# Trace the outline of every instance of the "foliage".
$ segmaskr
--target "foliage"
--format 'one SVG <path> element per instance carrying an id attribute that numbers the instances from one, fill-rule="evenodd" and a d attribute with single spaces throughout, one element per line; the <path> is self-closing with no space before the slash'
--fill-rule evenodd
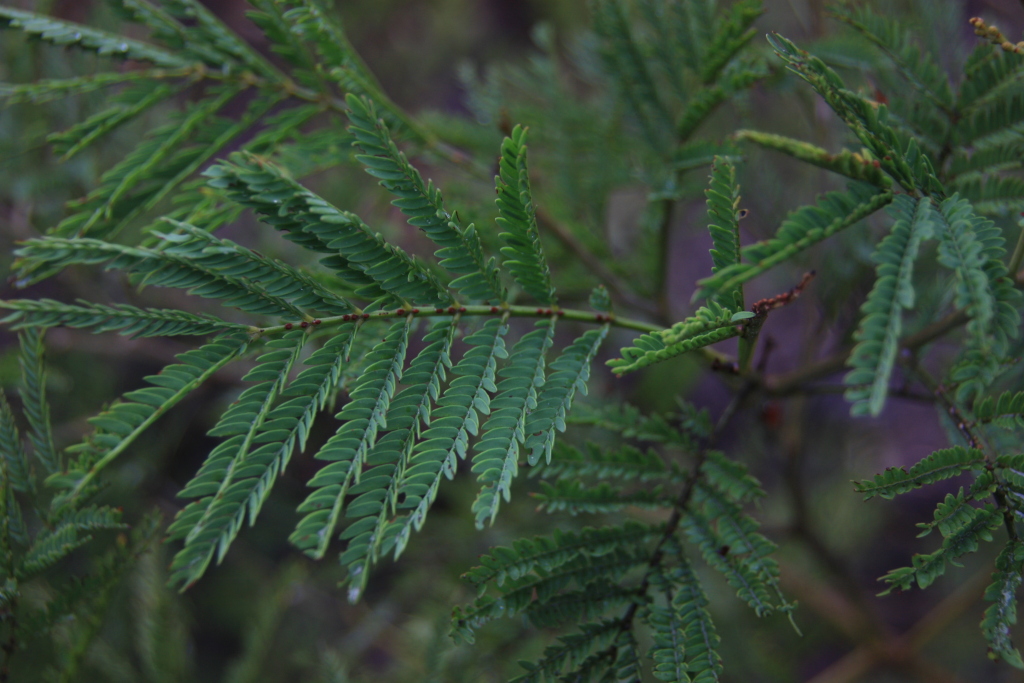
<path id="1" fill-rule="evenodd" d="M 566 150 L 571 96 L 547 89 L 558 78 L 557 56 L 534 60 L 530 77 L 545 85 L 529 96 L 559 102 L 529 129 L 502 121 L 503 139 L 465 133 L 465 124 L 429 125 L 395 105 L 362 60 L 330 8 L 315 0 L 254 0 L 251 16 L 276 56 L 269 59 L 196 0 L 109 0 L 117 14 L 149 31 L 140 40 L 17 9 L 0 8 L 0 26 L 35 40 L 113 60 L 106 72 L 2 86 L 11 106 L 81 97 L 102 102 L 101 109 L 48 138 L 65 161 L 138 126 L 142 137 L 42 234 L 19 243 L 11 272 L 16 286 L 52 286 L 69 272 L 110 271 L 132 288 L 131 301 L 67 301 L 41 295 L 0 301 L 20 341 L 18 401 L 0 395 L 0 597 L 6 673 L 33 639 L 56 644 L 61 620 L 76 614 L 74 643 L 50 668 L 59 681 L 77 676 L 123 578 L 134 571 L 157 575 L 145 559 L 161 523 L 148 515 L 123 534 L 129 514 L 106 503 L 109 485 L 140 453 L 157 424 L 234 370 L 240 387 L 205 434 L 215 444 L 176 496 L 184 501 L 163 534 L 174 550 L 165 582 L 184 592 L 232 555 L 243 528 L 254 525 L 298 453 L 310 475 L 289 542 L 314 561 L 337 552 L 345 596 L 359 602 L 385 556 L 403 556 L 455 479 L 475 479 L 469 511 L 479 531 L 502 523 L 532 473 L 537 511 L 585 516 L 589 524 L 492 547 L 464 577 L 477 595 L 452 613 L 451 635 L 470 644 L 501 618 L 521 615 L 534 627 L 561 633 L 516 679 L 719 681 L 729 632 L 716 628 L 717 573 L 758 618 L 794 617 L 776 550 L 751 508 L 767 494 L 739 457 L 729 433 L 754 396 L 811 395 L 818 380 L 848 365 L 844 392 L 853 416 L 879 416 L 912 384 L 949 419 L 950 446 L 855 484 L 856 492 L 887 499 L 958 476 L 972 480 L 940 503 L 922 535 L 938 528 L 942 546 L 881 578 L 892 591 L 928 587 L 960 560 L 1000 539 L 981 630 L 991 652 L 1024 669 L 1011 637 L 1022 570 L 1018 519 L 1024 509 L 1024 393 L 1002 389 L 1019 380 L 1022 241 L 1007 260 L 1004 215 L 1024 205 L 1019 168 L 1021 49 L 975 21 L 984 41 L 954 78 L 895 20 L 847 3 L 832 10 L 907 87 L 890 106 L 847 84 L 838 68 L 777 33 L 768 37 L 779 63 L 810 85 L 844 124 L 853 147 L 835 152 L 776 132 L 712 130 L 712 114 L 769 74 L 769 63 L 753 44 L 761 2 L 594 0 L 590 50 L 572 58 L 614 117 L 614 127 L 595 114 L 580 135 L 609 139 L 599 150 L 609 165 L 614 143 L 623 145 L 631 175 L 648 184 L 646 223 L 631 256 L 618 262 L 572 208 L 581 172 L 602 192 L 618 182 L 581 163 L 552 164 L 545 148 Z M 44 338 L 54 327 L 192 344 L 185 352 L 73 429 L 58 429 Z M 869 256 L 875 266 L 860 313 L 849 327 L 829 317 L 844 344 L 837 362 L 813 363 L 780 380 L 766 372 L 768 350 L 754 363 L 760 335 L 775 310 L 794 303 L 815 276 L 833 282 L 858 276 L 822 255 L 825 242 Z M 739 144 L 747 143 L 847 178 L 847 188 L 822 194 L 748 241 Z M 604 397 L 576 412 L 596 375 L 653 377 L 684 353 L 721 373 L 734 398 L 715 419 L 676 392 L 677 409 L 642 411 Z M 704 186 L 711 248 L 687 314 L 675 315 L 668 294 L 673 209 Z M 314 187 L 317 170 L 355 164 L 373 178 L 407 226 L 377 227 L 386 211 Z M 228 236 L 245 209 L 287 242 L 288 262 Z M 53 582 L 89 545 L 110 546 L 87 579 Z M 282 612 L 280 585 L 250 634 L 252 658 Z M 478 116 L 504 111 L 497 77 L 470 92 Z M 802 271 L 798 285 L 748 304 L 746 294 Z M 190 300 L 164 293 L 162 307 L 144 304 L 142 289 L 178 290 Z M 428 161 L 446 167 L 445 193 L 423 172 Z M 151 587 L 142 593 L 152 612 L 175 598 Z M 927 355 L 928 343 L 947 338 L 958 355 Z M 239 681 L 260 671 L 251 657 L 232 670 Z M 475 184 L 497 191 L 496 207 L 465 188 Z M 143 664 L 153 677 L 160 669 L 152 641 Z M 165 609 L 167 633 L 181 626 Z"/>

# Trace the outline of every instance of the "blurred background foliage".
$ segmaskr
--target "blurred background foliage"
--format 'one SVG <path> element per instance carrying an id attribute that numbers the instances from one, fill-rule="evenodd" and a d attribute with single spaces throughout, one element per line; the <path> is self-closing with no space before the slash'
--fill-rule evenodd
<path id="1" fill-rule="evenodd" d="M 169 549 L 146 542 L 132 572 L 117 588 L 91 642 L 82 644 L 83 624 L 65 623 L 53 648 L 29 646 L 18 671 L 37 671 L 70 656 L 83 656 L 80 681 L 503 681 L 518 673 L 517 660 L 536 657 L 554 636 L 518 620 L 493 622 L 479 633 L 476 646 L 454 646 L 447 636 L 450 607 L 474 596 L 458 578 L 490 547 L 559 527 L 576 530 L 598 519 L 539 516 L 529 498 L 521 494 L 490 530 L 476 532 L 469 512 L 476 486 L 469 476 L 443 488 L 431 518 L 397 565 L 389 562 L 376 574 L 363 601 L 351 606 L 336 586 L 342 571 L 334 562 L 310 563 L 285 542 L 315 463 L 297 456 L 264 508 L 259 527 L 244 530 L 223 564 L 182 596 L 165 587 Z M 977 629 L 992 557 L 979 552 L 928 592 L 876 597 L 878 577 L 928 546 L 913 537 L 914 523 L 930 516 L 934 490 L 884 503 L 863 503 L 849 483 L 891 466 L 911 463 L 946 443 L 943 421 L 930 403 L 896 397 L 881 418 L 851 421 L 838 384 L 817 394 L 772 399 L 741 415 L 721 446 L 760 477 L 769 494 L 760 513 L 767 534 L 779 544 L 784 589 L 800 603 L 801 638 L 780 618 L 756 621 L 715 574 L 702 575 L 721 634 L 726 681 L 1023 681 L 1022 673 L 988 662 Z M 688 173 L 679 187 L 659 173 L 658 150 L 624 137 L 623 117 L 601 68 L 585 0 L 346 0 L 335 3 L 352 40 L 395 101 L 479 159 L 494 158 L 502 137 L 514 122 L 531 126 L 531 162 L 539 205 L 642 291 L 657 281 L 649 266 L 663 254 L 669 271 L 668 309 L 675 320 L 686 314 L 693 283 L 710 265 L 703 198 L 704 170 Z M 59 163 L 44 137 L 88 116 L 96 102 L 83 96 L 42 105 L 17 104 L 0 110 L 0 258 L 7 267 L 13 242 L 34 236 L 60 220 L 65 201 L 85 194 L 140 133 L 170 111 L 160 108 L 68 163 Z M 753 300 L 791 287 L 811 259 L 821 275 L 799 304 L 773 315 L 765 334 L 776 341 L 767 370 L 783 374 L 846 343 L 874 273 L 869 258 L 879 226 L 874 231 L 849 233 L 749 286 Z M 133 456 L 111 471 L 103 501 L 124 507 L 126 519 L 145 531 L 144 517 L 154 508 L 169 520 L 182 503 L 174 495 L 198 467 L 213 443 L 205 434 L 215 414 L 236 394 L 239 375 L 221 373 L 136 445 Z M 129 339 L 55 329 L 48 335 L 57 436 L 70 443 L 105 400 L 131 388 L 187 347 L 165 339 Z M 769 76 L 705 126 L 699 136 L 718 140 L 740 126 L 785 134 L 837 151 L 847 140 L 843 127 L 815 96 L 769 57 Z M 768 0 L 758 28 L 780 32 L 840 68 L 845 78 L 882 100 L 898 97 L 900 86 L 875 53 L 827 17 L 821 0 Z M 976 41 L 966 19 L 979 14 L 1010 37 L 1022 34 L 1024 6 L 1012 1 L 901 0 L 882 3 L 885 12 L 901 17 L 944 66 L 956 72 Z M 749 216 L 742 225 L 750 242 L 771 233 L 786 212 L 839 185 L 836 177 L 769 152 L 745 147 L 740 179 Z M 618 380 L 599 372 L 591 381 L 591 403 L 613 397 L 649 410 L 671 408 L 677 393 L 718 414 L 729 398 L 723 384 L 687 359 L 678 359 L 638 378 Z M 411 243 L 383 192 L 357 166 L 343 164 L 318 172 L 309 184 L 336 204 L 357 211 L 372 225 Z M 19 83 L 92 71 L 95 58 L 40 45 L 6 32 L 0 45 L 0 81 Z M 177 294 L 166 291 L 133 292 L 116 273 L 73 268 L 19 295 L 165 305 Z M 467 207 L 466 221 L 488 224 L 494 186 L 427 155 L 417 160 L 423 173 L 444 187 L 450 204 Z M 126 29 L 98 0 L 4 1 L 9 5 L 113 30 Z M 551 243 L 565 300 L 580 300 L 597 283 L 589 269 Z M 111 533 L 55 568 L 53 580 L 92 572 L 99 555 L 126 547 L 128 538 Z M 239 0 L 209 0 L 203 3 L 264 52 L 267 46 Z M 246 218 L 229 229 L 231 237 L 273 255 L 295 255 L 289 245 Z M 337 143 L 294 150 L 304 163 L 327 166 L 351 156 L 340 135 Z M 9 388 L 17 382 L 16 339 L 1 331 L 0 383 Z M 662 220 L 672 226 L 666 245 L 652 239 Z M 669 202 L 648 202 L 653 192 Z"/>

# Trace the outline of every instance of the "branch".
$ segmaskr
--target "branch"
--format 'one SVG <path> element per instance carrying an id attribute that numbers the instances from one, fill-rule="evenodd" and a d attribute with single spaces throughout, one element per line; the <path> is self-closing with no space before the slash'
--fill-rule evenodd
<path id="1" fill-rule="evenodd" d="M 846 350 L 820 360 L 808 364 L 791 372 L 764 378 L 763 387 L 769 395 L 780 396 L 790 395 L 802 391 L 804 384 L 843 371 L 846 367 L 846 361 L 852 350 Z M 958 310 L 899 341 L 901 349 L 915 350 L 929 343 L 951 331 L 966 324 L 968 317 L 965 311 Z"/>
<path id="2" fill-rule="evenodd" d="M 654 317 L 661 317 L 658 308 L 651 302 L 635 294 L 628 284 L 606 266 L 603 259 L 593 253 L 566 227 L 541 208 L 537 208 L 536 213 L 537 219 L 544 229 L 549 231 L 593 273 L 608 288 L 612 295 L 631 308 Z"/>

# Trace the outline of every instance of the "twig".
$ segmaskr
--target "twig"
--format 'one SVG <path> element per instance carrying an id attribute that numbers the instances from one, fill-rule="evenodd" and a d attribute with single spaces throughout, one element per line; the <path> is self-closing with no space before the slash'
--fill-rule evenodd
<path id="1" fill-rule="evenodd" d="M 822 379 L 845 369 L 851 350 L 845 350 L 809 364 L 791 372 L 765 378 L 763 387 L 769 395 L 782 396 L 793 394 L 803 390 L 803 385 L 814 380 Z M 900 343 L 900 348 L 914 350 L 931 342 L 952 330 L 967 324 L 968 317 L 965 311 L 957 310 L 938 321 L 929 325 L 917 332 L 904 338 Z"/>
<path id="2" fill-rule="evenodd" d="M 651 302 L 635 294 L 626 282 L 607 267 L 602 259 L 591 251 L 566 227 L 541 208 L 537 208 L 536 213 L 538 221 L 544 229 L 552 234 L 590 270 L 609 290 L 612 296 L 634 309 L 656 318 L 662 318 L 657 307 Z"/>

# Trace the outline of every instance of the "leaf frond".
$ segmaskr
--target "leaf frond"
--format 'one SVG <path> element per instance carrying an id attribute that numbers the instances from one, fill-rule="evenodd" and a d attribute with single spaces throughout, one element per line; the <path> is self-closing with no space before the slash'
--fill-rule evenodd
<path id="1" fill-rule="evenodd" d="M 517 475 L 521 444 L 526 441 L 526 425 L 532 410 L 538 407 L 538 392 L 545 382 L 545 359 L 547 351 L 553 343 L 555 328 L 555 318 L 536 323 L 536 329 L 522 336 L 513 347 L 507 366 L 498 371 L 497 393 L 491 403 L 491 411 L 480 439 L 475 443 L 472 469 L 477 475 L 482 488 L 473 504 L 477 528 L 481 528 L 488 523 L 493 524 L 502 500 L 511 501 L 511 485 Z"/>
<path id="2" fill-rule="evenodd" d="M 305 514 L 290 537 L 291 542 L 313 558 L 323 557 L 338 525 L 349 488 L 360 483 L 364 464 L 381 431 L 387 429 L 386 415 L 401 378 L 409 341 L 411 318 L 393 324 L 385 337 L 366 357 L 366 367 L 350 391 L 350 400 L 336 416 L 342 425 L 314 457 L 329 462 L 306 484 L 313 490 L 297 510 Z"/>
<path id="3" fill-rule="evenodd" d="M 978 450 L 956 446 L 936 451 L 926 457 L 907 470 L 901 467 L 889 468 L 869 481 L 855 482 L 855 490 L 865 494 L 865 501 L 877 495 L 888 499 L 917 488 L 959 475 L 963 471 L 975 468 L 984 462 L 984 454 Z"/>
<path id="4" fill-rule="evenodd" d="M 869 414 L 876 416 L 881 412 L 888 394 L 889 382 L 895 363 L 902 327 L 902 313 L 904 309 L 913 309 L 915 296 L 912 278 L 914 265 L 921 243 L 932 236 L 940 223 L 929 198 L 922 198 L 916 203 L 905 195 L 900 195 L 890 206 L 889 213 L 895 220 L 890 234 L 881 241 L 871 258 L 877 263 L 875 284 L 861 309 L 862 319 L 854 338 L 858 342 L 846 363 L 852 369 L 843 380 L 847 386 L 846 397 L 853 405 L 850 412 L 855 415 Z"/>
<path id="5" fill-rule="evenodd" d="M 496 181 L 498 197 L 496 201 L 500 214 L 495 222 L 506 231 L 499 235 L 509 245 L 500 249 L 506 259 L 503 263 L 520 287 L 536 301 L 547 306 L 555 305 L 554 287 L 551 283 L 548 265 L 542 249 L 527 166 L 526 129 L 516 125 L 509 137 L 505 138 L 502 144 L 499 171 Z"/>

